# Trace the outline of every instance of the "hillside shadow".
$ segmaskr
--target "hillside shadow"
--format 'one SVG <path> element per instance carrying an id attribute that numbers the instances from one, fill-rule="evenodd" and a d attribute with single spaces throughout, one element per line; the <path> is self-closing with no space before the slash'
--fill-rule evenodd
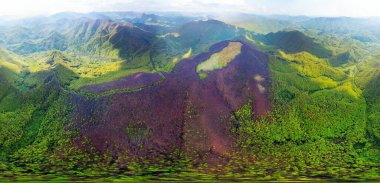
<path id="1" fill-rule="evenodd" d="M 367 129 L 370 135 L 376 139 L 375 141 L 377 146 L 380 147 L 379 138 L 380 140 L 380 87 L 380 74 L 379 74 L 375 77 L 365 86 L 364 91 L 364 95 L 367 101 L 367 114 L 368 120 L 367 125 Z"/>
<path id="2" fill-rule="evenodd" d="M 265 34 L 267 35 L 256 35 L 255 38 L 260 41 L 261 41 L 266 44 L 275 46 L 284 51 L 291 54 L 298 53 L 304 51 L 308 52 L 320 58 L 326 58 L 331 56 L 332 55 L 332 51 L 325 48 L 325 47 L 318 43 L 316 43 L 314 39 L 298 31 L 278 31 L 280 32 Z"/>

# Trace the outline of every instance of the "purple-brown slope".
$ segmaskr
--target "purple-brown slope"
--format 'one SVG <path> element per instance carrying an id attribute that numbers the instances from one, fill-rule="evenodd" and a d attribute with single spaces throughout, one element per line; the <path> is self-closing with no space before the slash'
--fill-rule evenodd
<path id="1" fill-rule="evenodd" d="M 257 115 L 264 115 L 271 109 L 267 91 L 270 85 L 266 55 L 242 42 L 241 53 L 232 60 L 225 68 L 209 72 L 205 80 L 200 79 L 196 70 L 196 66 L 209 58 L 212 54 L 220 51 L 229 44 L 227 40 L 211 47 L 210 52 L 201 54 L 192 59 L 185 59 L 176 65 L 171 73 L 166 73 L 163 81 L 140 90 L 133 92 L 123 92 L 101 97 L 96 101 L 78 100 L 77 105 L 78 112 L 75 116 L 76 124 L 80 129 L 81 137 L 89 140 L 100 153 L 111 152 L 115 154 L 127 151 L 134 155 L 147 155 L 151 157 L 172 152 L 179 149 L 194 157 L 202 158 L 206 155 L 222 155 L 232 149 L 233 140 L 229 134 L 230 125 L 229 116 L 236 110 L 247 102 L 251 96 L 253 100 L 253 108 Z M 124 84 L 119 84 L 122 80 L 94 85 L 85 89 L 99 94 L 98 88 L 119 89 Z M 138 73 L 138 78 L 145 78 L 146 84 L 140 80 L 135 81 L 146 85 L 153 80 L 148 76 L 157 77 L 151 74 L 142 77 L 142 73 Z M 127 78 L 133 80 L 135 74 Z"/>

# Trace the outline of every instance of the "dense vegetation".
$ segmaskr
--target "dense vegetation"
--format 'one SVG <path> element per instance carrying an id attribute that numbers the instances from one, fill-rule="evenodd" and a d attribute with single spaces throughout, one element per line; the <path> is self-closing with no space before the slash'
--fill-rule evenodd
<path id="1" fill-rule="evenodd" d="M 4 46 L 0 51 L 0 177 L 16 177 L 24 175 L 96 177 L 105 176 L 134 177 L 138 176 L 148 178 L 155 176 L 166 178 L 191 177 L 202 178 L 217 177 L 250 178 L 261 179 L 304 178 L 369 179 L 380 180 L 380 45 L 376 27 L 369 27 L 367 32 L 356 29 L 355 20 L 294 17 L 297 21 L 291 21 L 292 17 L 265 17 L 255 16 L 237 21 L 240 17 L 224 18 L 230 22 L 248 29 L 239 28 L 216 20 L 203 21 L 193 17 L 121 13 L 96 13 L 73 19 L 60 17 L 72 17 L 65 14 L 56 15 L 32 25 L 21 27 L 10 25 L 0 31 L 0 41 Z M 180 60 L 184 61 L 207 50 L 211 45 L 224 40 L 239 40 L 265 52 L 269 59 L 272 107 L 271 112 L 264 116 L 256 115 L 252 109 L 253 99 L 246 102 L 236 111 L 231 112 L 229 130 L 234 142 L 233 150 L 221 156 L 215 164 L 193 158 L 179 148 L 174 152 L 150 158 L 128 156 L 127 152 L 117 157 L 111 156 L 109 152 L 97 152 L 90 142 L 77 140 L 82 138 L 78 133 L 81 127 L 97 123 L 107 123 L 93 120 L 91 116 L 97 114 L 97 105 L 101 107 L 98 95 L 82 91 L 81 87 L 115 80 L 134 73 L 170 72 Z M 197 71 L 201 79 L 205 79 L 208 71 L 222 69 L 240 54 L 242 43 L 231 41 L 229 46 L 197 65 Z M 135 143 L 149 133 L 141 122 L 138 127 L 127 126 L 125 132 Z M 87 116 L 77 116 L 79 104 L 84 101 L 93 104 Z M 83 119 L 82 126 L 73 125 L 73 120 Z M 361 28 L 370 26 L 369 20 L 362 23 Z M 185 113 L 196 115 L 190 107 Z M 279 30 L 283 31 L 266 34 L 258 34 Z M 345 25 L 338 29 L 334 29 L 338 25 Z"/>
<path id="2" fill-rule="evenodd" d="M 317 61 L 318 59 L 307 53 L 302 53 L 295 55 L 290 55 L 280 52 L 271 63 L 273 80 L 273 96 L 275 103 L 272 113 L 266 117 L 252 119 L 253 114 L 250 109 L 250 105 L 246 105 L 236 112 L 235 123 L 237 127 L 234 131 L 238 138 L 238 145 L 245 149 L 248 157 L 256 157 L 261 160 L 251 165 L 254 171 L 256 166 L 262 166 L 269 167 L 265 163 L 269 159 L 278 166 L 285 166 L 277 170 L 278 176 L 290 175 L 299 176 L 321 176 L 346 178 L 360 176 L 378 176 L 378 160 L 370 159 L 378 156 L 377 144 L 366 138 L 366 123 L 367 119 L 365 98 L 361 94 L 361 90 L 354 86 L 350 78 L 344 78 L 344 74 L 338 70 L 327 66 L 325 62 Z M 314 59 L 318 64 L 313 63 Z"/>

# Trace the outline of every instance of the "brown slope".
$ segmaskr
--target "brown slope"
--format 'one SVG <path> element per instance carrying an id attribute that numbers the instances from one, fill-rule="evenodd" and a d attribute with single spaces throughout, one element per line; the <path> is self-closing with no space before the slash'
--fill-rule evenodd
<path id="1" fill-rule="evenodd" d="M 229 116 L 252 97 L 254 102 L 252 108 L 260 115 L 264 115 L 271 109 L 267 91 L 262 89 L 270 87 L 267 60 L 267 56 L 244 43 L 240 54 L 224 68 L 209 72 L 206 80 L 201 80 L 196 72 L 196 66 L 207 59 L 214 53 L 218 52 L 228 45 L 228 40 L 210 47 L 210 52 L 201 54 L 192 59 L 186 59 L 177 64 L 171 73 L 166 73 L 164 81 L 135 92 L 119 93 L 99 98 L 98 101 L 87 101 L 78 96 L 75 100 L 77 104 L 78 112 L 75 118 L 76 124 L 80 129 L 81 136 L 87 138 L 101 154 L 110 151 L 115 154 L 126 151 L 136 155 L 148 155 L 152 157 L 161 154 L 166 154 L 179 149 L 194 157 L 203 158 L 207 155 L 222 155 L 231 150 L 233 140 L 229 134 L 230 125 Z M 124 85 L 122 81 L 127 78 L 123 78 L 117 81 L 95 85 L 86 88 L 86 90 L 99 93 L 98 87 L 102 92 L 105 88 L 110 89 L 119 89 L 123 86 L 136 86 L 132 84 Z M 132 81 L 134 77 L 145 78 L 146 83 L 137 78 L 136 83 L 149 84 L 153 80 L 148 76 L 157 77 L 151 74 L 142 77 L 142 73 L 126 77 Z"/>

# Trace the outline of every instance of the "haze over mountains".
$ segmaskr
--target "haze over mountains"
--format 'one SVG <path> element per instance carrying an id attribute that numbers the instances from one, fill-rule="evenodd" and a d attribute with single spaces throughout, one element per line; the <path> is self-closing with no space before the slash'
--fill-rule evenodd
<path id="1" fill-rule="evenodd" d="M 52 176 L 93 177 L 110 176 L 151 178 L 156 176 L 160 177 L 233 178 L 237 175 L 253 179 L 266 179 L 271 180 L 327 177 L 335 179 L 366 180 L 379 180 L 380 144 L 380 19 L 375 18 L 266 16 L 244 14 L 193 16 L 178 13 L 106 12 L 79 13 L 65 12 L 46 17 L 35 17 L 17 20 L 0 20 L 0 179 L 12 176 Z"/>

